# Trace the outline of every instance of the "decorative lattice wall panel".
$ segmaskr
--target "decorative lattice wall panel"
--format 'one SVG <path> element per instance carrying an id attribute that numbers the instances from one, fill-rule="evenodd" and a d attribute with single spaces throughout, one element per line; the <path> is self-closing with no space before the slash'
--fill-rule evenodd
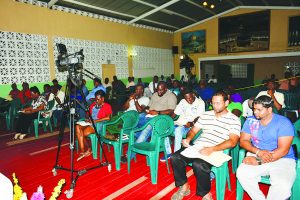
<path id="1" fill-rule="evenodd" d="M 77 52 L 83 49 L 83 53 L 85 57 L 83 65 L 84 69 L 88 70 L 100 77 L 102 77 L 102 64 L 115 64 L 116 68 L 116 71 L 118 78 L 128 78 L 128 50 L 127 45 L 123 44 L 118 44 L 114 43 L 85 40 L 58 37 L 53 38 L 54 57 L 56 60 L 58 53 L 56 46 L 56 43 L 62 43 L 66 45 L 69 54 Z M 68 74 L 68 72 L 59 72 L 56 66 L 55 69 L 55 74 L 56 78 L 60 81 L 65 81 Z M 90 78 L 84 77 L 88 80 Z"/>
<path id="2" fill-rule="evenodd" d="M 132 52 L 133 56 L 133 71 L 134 75 L 136 78 L 143 77 L 149 77 L 154 75 L 158 75 L 158 76 L 162 75 L 169 76 L 174 73 L 173 60 L 172 51 L 168 49 L 152 48 L 140 46 L 133 46 Z"/>
<path id="3" fill-rule="evenodd" d="M 50 69 L 49 64 L 48 45 L 48 41 L 47 36 L 42 35 L 21 33 L 13 32 L 0 31 L 0 84 L 6 84 L 28 82 L 28 83 L 41 82 L 45 82 L 50 81 Z"/>

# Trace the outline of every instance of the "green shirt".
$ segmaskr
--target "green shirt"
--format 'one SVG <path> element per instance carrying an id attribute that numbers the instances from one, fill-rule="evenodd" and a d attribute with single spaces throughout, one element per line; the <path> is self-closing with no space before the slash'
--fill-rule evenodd
<path id="1" fill-rule="evenodd" d="M 234 110 L 238 110 L 242 113 L 241 114 L 240 118 L 242 118 L 243 108 L 242 104 L 238 102 L 232 102 L 228 105 L 227 110 L 229 110 L 231 112 Z"/>

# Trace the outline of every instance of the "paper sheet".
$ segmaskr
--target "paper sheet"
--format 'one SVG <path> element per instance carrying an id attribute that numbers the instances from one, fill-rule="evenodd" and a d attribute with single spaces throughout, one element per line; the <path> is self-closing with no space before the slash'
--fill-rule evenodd
<path id="1" fill-rule="evenodd" d="M 81 126 L 88 126 L 93 125 L 89 122 L 84 121 L 80 121 L 75 124 L 77 124 Z"/>
<path id="2" fill-rule="evenodd" d="M 144 117 L 148 118 L 152 118 L 156 116 L 158 115 L 154 115 L 148 114 Z"/>
<path id="3" fill-rule="evenodd" d="M 214 152 L 208 156 L 203 155 L 199 153 L 200 148 L 199 150 L 198 148 L 194 146 L 190 146 L 181 152 L 182 155 L 189 158 L 199 158 L 206 161 L 207 162 L 211 164 L 216 167 L 220 167 L 223 163 L 230 160 L 231 158 L 230 156 L 226 154 L 221 151 Z"/>

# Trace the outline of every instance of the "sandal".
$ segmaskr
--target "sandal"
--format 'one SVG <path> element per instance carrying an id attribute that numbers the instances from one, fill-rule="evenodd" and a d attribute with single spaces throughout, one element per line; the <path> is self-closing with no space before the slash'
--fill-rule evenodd
<path id="1" fill-rule="evenodd" d="M 212 194 L 210 192 L 206 194 L 202 199 L 203 200 L 213 200 Z"/>
<path id="2" fill-rule="evenodd" d="M 13 139 L 16 140 L 18 139 L 21 134 L 22 133 L 17 133 L 15 134 Z"/>
<path id="3" fill-rule="evenodd" d="M 77 162 L 78 161 L 84 158 L 85 157 L 87 157 L 92 154 L 91 153 L 90 151 L 85 151 L 87 152 L 80 153 L 79 157 L 77 158 Z"/>
<path id="4" fill-rule="evenodd" d="M 178 191 L 172 195 L 171 200 L 182 200 L 183 198 L 184 197 L 189 195 L 190 193 L 190 188 L 186 189 L 188 190 L 183 190 L 181 186 Z"/>
<path id="5" fill-rule="evenodd" d="M 26 134 L 21 134 L 19 137 L 20 140 L 22 140 L 28 135 Z"/>

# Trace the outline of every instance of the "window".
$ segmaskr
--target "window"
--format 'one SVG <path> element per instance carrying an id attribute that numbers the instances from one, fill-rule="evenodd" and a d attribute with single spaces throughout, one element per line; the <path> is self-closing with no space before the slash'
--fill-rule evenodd
<path id="1" fill-rule="evenodd" d="M 232 78 L 247 78 L 247 64 L 246 64 L 240 63 L 242 64 L 230 64 L 230 69 L 232 76 Z"/>

